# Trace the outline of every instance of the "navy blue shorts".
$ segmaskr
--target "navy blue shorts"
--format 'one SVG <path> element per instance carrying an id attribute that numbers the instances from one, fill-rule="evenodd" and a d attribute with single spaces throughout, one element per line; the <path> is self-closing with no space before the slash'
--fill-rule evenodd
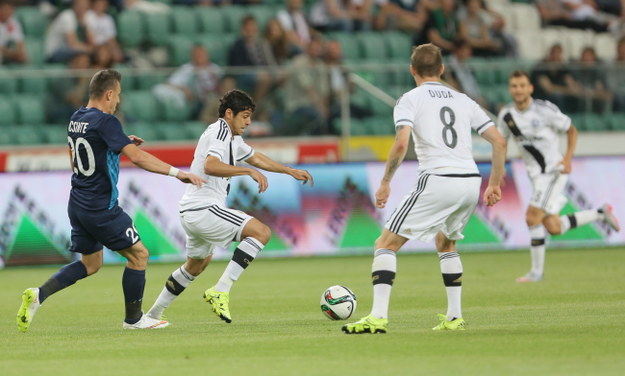
<path id="1" fill-rule="evenodd" d="M 71 244 L 70 251 L 85 254 L 92 254 L 102 249 L 103 245 L 114 251 L 122 250 L 130 247 L 141 240 L 135 228 L 132 219 L 117 205 L 113 208 L 109 210 L 95 211 L 89 211 L 79 208 L 70 201 L 68 205 L 68 214 L 72 228 L 71 233 Z"/>

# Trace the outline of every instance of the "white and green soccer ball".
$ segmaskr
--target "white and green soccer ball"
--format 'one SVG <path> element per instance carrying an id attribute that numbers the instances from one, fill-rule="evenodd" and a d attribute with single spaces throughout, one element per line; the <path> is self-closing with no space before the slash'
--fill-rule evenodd
<path id="1" fill-rule="evenodd" d="M 321 309 L 325 316 L 332 320 L 344 320 L 349 318 L 356 309 L 357 305 L 356 295 L 348 288 L 340 285 L 335 285 L 326 289 L 322 294 L 320 303 Z"/>

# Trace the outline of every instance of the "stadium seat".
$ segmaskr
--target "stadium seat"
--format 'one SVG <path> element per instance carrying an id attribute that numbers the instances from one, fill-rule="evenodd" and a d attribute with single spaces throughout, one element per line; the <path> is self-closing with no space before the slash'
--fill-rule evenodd
<path id="1" fill-rule="evenodd" d="M 16 110 L 17 116 L 17 120 L 20 124 L 39 125 L 43 123 L 45 118 L 45 105 L 43 97 L 25 94 L 26 95 L 17 95 L 12 98 L 13 105 Z"/>
<path id="2" fill-rule="evenodd" d="M 366 33 L 365 32 L 357 34 L 357 39 L 360 43 L 363 55 L 367 62 L 379 63 L 386 62 L 390 56 L 387 50 L 387 43 L 384 36 L 375 32 Z"/>
<path id="3" fill-rule="evenodd" d="M 197 140 L 202 134 L 206 129 L 208 125 L 203 122 L 197 121 L 192 121 L 190 122 L 186 122 L 185 124 L 185 128 L 187 135 L 187 139 L 193 140 Z"/>
<path id="4" fill-rule="evenodd" d="M 17 92 L 18 86 L 18 80 L 14 76 L 10 70 L 0 68 L 0 94 L 8 95 L 12 95 Z"/>
<path id="5" fill-rule="evenodd" d="M 28 65 L 34 66 L 38 66 L 43 65 L 45 61 L 43 41 L 41 39 L 32 37 L 25 37 L 25 43 L 26 51 L 28 58 Z"/>
<path id="6" fill-rule="evenodd" d="M 160 102 L 159 105 L 162 111 L 163 120 L 175 122 L 185 121 L 188 120 L 191 114 L 191 108 L 188 106 L 181 108 L 177 106 L 173 103 L 169 101 L 165 102 Z"/>
<path id="7" fill-rule="evenodd" d="M 62 124 L 45 124 L 37 129 L 38 131 L 43 134 L 46 143 L 56 145 L 65 145 L 67 142 L 67 129 L 66 125 Z"/>
<path id="8" fill-rule="evenodd" d="M 28 36 L 38 38 L 40 39 L 44 37 L 48 24 L 48 19 L 37 7 L 31 6 L 19 6 L 15 8 L 15 15 L 21 24 L 25 35 Z"/>
<path id="9" fill-rule="evenodd" d="M 193 41 L 186 36 L 177 35 L 170 37 L 168 44 L 169 56 L 169 61 L 170 65 L 175 66 L 179 66 L 190 61 L 191 51 L 193 47 Z"/>
<path id="10" fill-rule="evenodd" d="M 382 33 L 389 51 L 390 58 L 394 61 L 405 63 L 409 61 L 411 55 L 412 43 L 411 37 L 405 33 L 401 32 L 395 32 L 394 31 Z"/>
<path id="11" fill-rule="evenodd" d="M 123 125 L 124 131 L 127 135 L 135 135 L 145 140 L 150 142 L 160 140 L 161 138 L 156 127 L 154 123 L 138 122 L 130 122 Z"/>
<path id="12" fill-rule="evenodd" d="M 169 74 L 161 71 L 147 71 L 144 73 L 139 74 L 141 75 L 136 76 L 136 87 L 140 90 L 150 90 L 157 84 L 166 82 Z"/>
<path id="13" fill-rule="evenodd" d="M 13 136 L 13 129 L 15 128 L 8 128 L 4 129 L 0 129 L 0 146 L 9 146 L 14 145 Z M 1 103 L 1 98 L 0 101 Z"/>
<path id="14" fill-rule="evenodd" d="M 182 6 L 174 6 L 171 10 L 172 31 L 176 34 L 180 34 L 188 36 L 192 36 L 199 32 L 199 21 L 197 17 L 193 8 Z"/>
<path id="15" fill-rule="evenodd" d="M 122 110 L 124 111 L 125 117 L 131 120 L 148 121 L 156 121 L 159 117 L 159 107 L 156 98 L 152 95 L 150 91 L 136 91 L 123 94 L 124 98 L 122 104 Z"/>
<path id="16" fill-rule="evenodd" d="M 118 25 L 117 24 L 119 42 L 125 47 L 136 48 L 143 42 L 144 36 L 144 26 L 143 19 L 140 12 L 129 10 L 121 12 L 117 19 Z"/>
<path id="17" fill-rule="evenodd" d="M 617 48 L 617 41 L 614 36 L 606 33 L 595 33 L 593 44 L 596 49 L 597 55 L 603 60 L 611 61 L 615 59 Z"/>
<path id="18" fill-rule="evenodd" d="M 203 33 L 214 33 L 219 34 L 228 31 L 228 26 L 225 19 L 222 14 L 221 8 L 215 7 L 201 7 L 193 9 L 199 20 L 200 28 Z"/>
<path id="19" fill-rule="evenodd" d="M 232 33 L 236 32 L 238 33 L 241 27 L 241 21 L 243 17 L 249 14 L 254 15 L 246 8 L 248 7 L 232 5 L 227 7 L 222 8 L 221 14 L 225 21 L 227 31 Z M 262 36 L 262 29 L 259 28 L 259 32 Z M 257 18 L 258 22 L 260 26 L 260 19 Z"/>
<path id="20" fill-rule="evenodd" d="M 356 63 L 361 63 L 360 59 L 362 58 L 361 48 L 358 39 L 355 39 L 353 33 L 341 32 L 333 32 L 326 34 L 328 38 L 339 41 L 341 45 L 343 54 L 343 58 L 347 61 L 352 61 Z"/>
<path id="21" fill-rule="evenodd" d="M 32 76 L 24 75 L 19 79 L 19 91 L 25 94 L 29 94 L 41 97 L 46 97 L 47 93 L 49 82 L 48 78 L 43 75 L 36 75 Z"/>
<path id="22" fill-rule="evenodd" d="M 17 145 L 38 145 L 42 144 L 46 142 L 46 135 L 39 131 L 40 126 L 30 125 L 23 125 L 18 128 L 14 128 L 13 135 L 13 142 Z"/>
<path id="23" fill-rule="evenodd" d="M 276 16 L 276 11 L 271 6 L 263 5 L 254 5 L 250 6 L 247 6 L 247 11 L 243 14 L 252 14 L 256 19 L 258 23 L 259 27 L 260 34 L 264 34 L 266 26 L 269 20 Z M 234 31 L 238 31 L 238 29 Z"/>
<path id="24" fill-rule="evenodd" d="M 158 128 L 163 140 L 170 141 L 179 141 L 188 139 L 188 132 L 185 125 L 178 122 L 174 123 L 166 123 L 160 124 Z"/>
<path id="25" fill-rule="evenodd" d="M 8 96 L 0 96 L 0 114 L 2 114 L 0 117 L 0 126 L 13 126 L 16 121 L 16 115 L 11 101 Z M 7 128 L 3 128 L 0 132 L 1 133 Z"/>
<path id="26" fill-rule="evenodd" d="M 216 34 L 201 34 L 196 38 L 196 42 L 202 44 L 207 48 L 211 61 L 221 66 L 227 66 L 228 52 L 238 35 L 230 33 L 231 34 L 214 35 Z"/>
<path id="27" fill-rule="evenodd" d="M 167 14 L 161 13 L 142 13 L 143 18 L 145 23 L 146 41 L 156 46 L 162 46 L 166 45 L 170 35 L 170 28 L 171 30 L 170 20 Z"/>

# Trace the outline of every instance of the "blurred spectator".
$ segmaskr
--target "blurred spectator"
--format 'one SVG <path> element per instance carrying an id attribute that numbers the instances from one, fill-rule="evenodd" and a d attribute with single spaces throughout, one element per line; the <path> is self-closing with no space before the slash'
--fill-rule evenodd
<path id="1" fill-rule="evenodd" d="M 108 49 L 113 61 L 117 63 L 122 62 L 124 59 L 123 53 L 117 40 L 117 32 L 115 22 L 112 16 L 107 13 L 109 4 L 107 0 L 92 0 L 92 9 L 86 15 L 86 22 L 93 36 L 93 41 L 95 46 L 98 47 L 102 46 Z"/>
<path id="2" fill-rule="evenodd" d="M 246 15 L 241 22 L 241 27 L 240 36 L 230 48 L 228 56 L 228 64 L 231 66 L 254 67 L 277 67 L 277 62 L 268 41 L 259 36 L 257 20 L 251 15 Z M 257 70 L 250 73 L 237 75 L 237 84 L 244 90 L 254 93 L 253 98 L 254 96 L 259 106 L 277 80 L 274 73 L 270 70 Z"/>
<path id="3" fill-rule="evenodd" d="M 578 105 L 584 100 L 580 84 L 576 81 L 565 63 L 563 56 L 563 47 L 559 44 L 554 44 L 550 49 L 546 58 L 536 65 L 531 74 L 531 81 L 534 86 L 534 97 L 538 99 L 545 99 L 551 101 L 566 112 L 578 112 L 583 109 Z"/>
<path id="4" fill-rule="evenodd" d="M 331 127 L 328 133 L 337 134 L 341 134 L 341 97 L 346 91 L 353 92 L 354 88 L 349 79 L 349 71 L 347 67 L 343 65 L 342 47 L 340 42 L 336 40 L 330 40 L 326 42 L 324 60 L 328 68 L 330 81 L 330 98 L 329 102 L 330 118 L 330 123 Z M 372 110 L 360 106 L 350 102 L 349 107 L 349 111 L 350 117 L 359 119 L 369 117 L 373 115 Z"/>
<path id="5" fill-rule="evenodd" d="M 310 17 L 311 25 L 317 30 L 322 32 L 335 31 L 362 31 L 371 30 L 373 14 L 372 11 L 373 0 L 316 0 L 310 11 Z"/>
<path id="6" fill-rule="evenodd" d="M 459 32 L 460 38 L 466 40 L 472 49 L 474 55 L 479 57 L 496 56 L 500 56 L 505 54 L 504 46 L 502 41 L 494 39 L 490 32 L 489 27 L 485 18 L 486 13 L 481 5 L 481 0 L 465 0 L 465 6 L 460 9 L 458 13 L 459 25 Z"/>
<path id="7" fill-rule="evenodd" d="M 330 130 L 328 121 L 330 113 L 329 108 L 330 86 L 327 66 L 322 59 L 324 53 L 322 40 L 318 38 L 313 38 L 305 53 L 294 57 L 289 71 L 290 75 L 285 83 L 284 90 L 285 96 L 284 100 L 287 113 L 286 120 L 277 133 L 282 136 L 293 135 L 313 135 L 328 134 Z"/>
<path id="8" fill-rule="evenodd" d="M 166 13 L 170 11 L 170 7 L 165 3 L 145 0 L 120 0 L 123 4 L 123 8 L 126 10 L 133 10 L 141 12 L 150 13 Z"/>
<path id="9" fill-rule="evenodd" d="M 606 77 L 604 68 L 599 60 L 593 47 L 585 47 L 582 51 L 580 58 L 580 65 L 578 70 L 574 71 L 574 76 L 581 86 L 581 90 L 586 98 L 585 105 L 586 111 L 599 112 L 599 113 L 612 111 L 613 98 L 613 94 L 608 90 Z"/>
<path id="10" fill-rule="evenodd" d="M 509 57 L 518 57 L 518 44 L 515 37 L 512 33 L 506 31 L 505 26 L 506 26 L 504 17 L 497 12 L 489 8 L 485 0 L 480 0 L 482 10 L 481 15 L 484 19 L 491 35 L 495 39 L 501 41 L 505 52 L 505 55 Z"/>
<path id="11" fill-rule="evenodd" d="M 431 0 L 375 0 L 378 6 L 378 10 L 374 20 L 374 28 L 380 30 L 391 30 L 396 29 L 408 32 L 418 32 L 422 30 L 427 20 L 429 10 L 434 9 L 436 4 Z"/>
<path id="12" fill-rule="evenodd" d="M 182 110 L 189 105 L 191 106 L 191 116 L 194 118 L 202 118 L 202 120 L 216 119 L 217 111 L 211 116 L 202 112 L 219 98 L 223 92 L 222 88 L 223 72 L 221 68 L 210 60 L 210 56 L 208 50 L 202 45 L 195 45 L 192 50 L 189 63 L 184 64 L 175 71 L 166 82 L 155 86 L 153 89 L 154 96 L 162 102 L 169 102 L 174 104 Z M 226 84 L 231 88 L 235 84 Z"/>
<path id="13" fill-rule="evenodd" d="M 63 123 L 79 108 L 87 103 L 88 97 L 88 88 L 92 73 L 86 70 L 92 67 L 91 62 L 90 55 L 85 53 L 78 53 L 73 55 L 68 64 L 68 73 L 73 76 L 67 77 L 62 77 L 54 79 L 48 92 L 47 114 L 48 120 L 52 123 Z"/>
<path id="14" fill-rule="evenodd" d="M 608 81 L 608 88 L 615 94 L 614 106 L 614 110 L 620 112 L 625 112 L 625 37 L 621 37 L 618 41 L 616 55 L 615 59 L 609 71 L 608 76 L 610 78 Z"/>
<path id="15" fill-rule="evenodd" d="M 99 70 L 112 68 L 116 63 L 111 53 L 110 49 L 103 45 L 102 46 L 96 47 L 92 56 L 92 65 L 93 69 L 97 69 Z"/>
<path id="16" fill-rule="evenodd" d="M 21 25 L 17 19 L 13 16 L 14 12 L 14 5 L 7 0 L 0 0 L 0 64 L 14 63 L 23 64 L 27 62 L 27 57 L 23 33 Z"/>
<path id="17" fill-rule="evenodd" d="M 304 4 L 303 0 L 286 0 L 286 8 L 279 11 L 276 16 L 286 32 L 290 42 L 299 47 L 301 51 L 304 51 L 311 39 L 311 35 L 312 31 L 308 22 L 302 10 Z"/>
<path id="18" fill-rule="evenodd" d="M 284 65 L 291 57 L 303 51 L 296 45 L 292 44 L 281 24 L 276 18 L 272 18 L 267 23 L 265 30 L 264 37 L 269 44 L 276 61 L 280 65 Z"/>
<path id="19" fill-rule="evenodd" d="M 443 55 L 447 55 L 454 50 L 454 43 L 459 37 L 459 23 L 456 14 L 456 0 L 440 0 L 440 6 L 432 11 L 425 27 L 425 34 L 428 41 L 440 47 Z"/>
<path id="20" fill-rule="evenodd" d="M 78 54 L 92 54 L 94 45 L 94 38 L 86 23 L 86 15 L 90 8 L 89 0 L 73 0 L 72 8 L 62 11 L 52 22 L 47 31 L 45 42 L 45 50 L 46 60 L 51 63 L 63 63 L 68 61 Z"/>
<path id="21" fill-rule="evenodd" d="M 464 40 L 455 41 L 455 47 L 453 52 L 448 58 L 445 71 L 443 77 L 446 82 L 456 89 L 464 93 L 474 100 L 483 107 L 488 108 L 488 104 L 482 96 L 479 86 L 475 77 L 473 71 L 467 62 L 472 56 L 472 49 L 470 44 Z"/>
<path id="22" fill-rule="evenodd" d="M 536 2 L 543 24 L 553 26 L 562 26 L 581 29 L 590 29 L 599 32 L 611 31 L 616 34 L 621 34 L 622 23 L 615 16 L 598 11 L 596 3 L 592 0 L 537 0 Z"/>

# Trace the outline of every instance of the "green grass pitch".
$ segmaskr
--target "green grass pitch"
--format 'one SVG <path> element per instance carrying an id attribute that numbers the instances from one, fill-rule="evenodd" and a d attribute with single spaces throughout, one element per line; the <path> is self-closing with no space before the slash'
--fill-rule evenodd
<path id="1" fill-rule="evenodd" d="M 325 288 L 334 284 L 345 284 L 357 294 L 358 307 L 352 319 L 357 319 L 369 312 L 372 296 L 370 281 L 371 256 L 355 257 L 284 259 L 257 259 L 236 284 L 231 293 L 232 325 L 221 322 L 201 299 L 203 291 L 214 283 L 226 265 L 215 261 L 174 303 L 166 313 L 172 325 L 162 330 L 122 332 L 123 305 L 120 279 L 123 265 L 106 266 L 97 274 L 51 297 L 40 309 L 28 333 L 18 333 L 15 318 L 23 288 L 40 285 L 57 267 L 12 268 L 0 270 L 0 375 L 27 375 L 425 375 L 623 375 L 625 371 L 625 248 L 606 248 L 590 250 L 552 250 L 547 253 L 546 280 L 538 284 L 517 285 L 513 280 L 526 272 L 529 264 L 529 252 L 464 252 L 463 314 L 469 326 L 466 332 L 432 332 L 437 313 L 445 312 L 446 300 L 437 258 L 434 254 L 399 254 L 397 276 L 391 299 L 389 334 L 346 336 L 339 330 L 343 322 L 333 322 L 322 316 L 318 299 Z M 175 264 L 151 264 L 148 270 L 144 304 L 145 311 L 152 304 Z"/>

